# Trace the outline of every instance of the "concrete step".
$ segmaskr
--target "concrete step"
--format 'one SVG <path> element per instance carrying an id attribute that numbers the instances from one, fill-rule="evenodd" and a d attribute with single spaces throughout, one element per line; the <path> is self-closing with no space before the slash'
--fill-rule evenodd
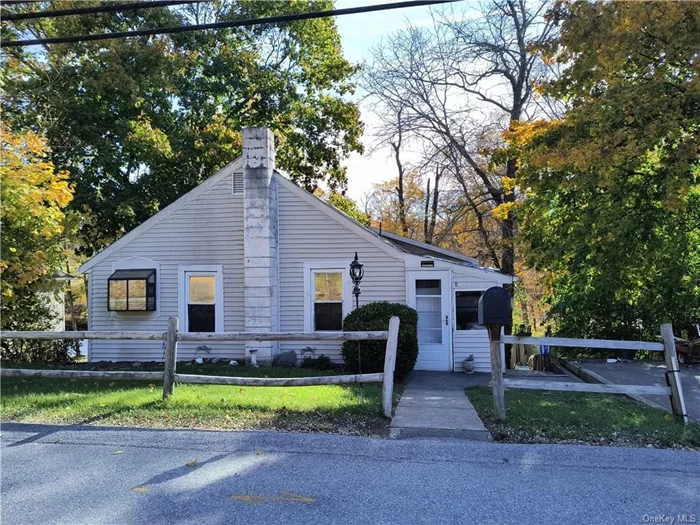
<path id="1" fill-rule="evenodd" d="M 389 438 L 394 439 L 427 438 L 444 438 L 463 439 L 473 441 L 493 441 L 490 434 L 487 430 L 482 431 L 458 429 L 414 428 L 396 427 L 392 426 L 390 429 Z"/>
<path id="2" fill-rule="evenodd" d="M 479 417 L 476 411 L 466 396 L 463 388 L 428 389 L 423 387 L 413 387 L 409 384 L 405 389 L 397 407 L 395 414 L 390 425 L 390 438 L 428 437 L 447 438 L 457 438 L 484 441 L 490 441 L 491 437 Z"/>

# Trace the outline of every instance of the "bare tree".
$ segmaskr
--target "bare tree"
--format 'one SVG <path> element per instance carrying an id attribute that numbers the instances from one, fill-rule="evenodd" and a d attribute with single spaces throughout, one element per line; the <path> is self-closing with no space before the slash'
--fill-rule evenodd
<path id="1" fill-rule="evenodd" d="M 514 178 L 518 159 L 510 158 L 502 162 L 494 162 L 491 153 L 502 146 L 501 132 L 514 128 L 515 123 L 538 114 L 538 106 L 534 100 L 534 84 L 549 74 L 547 67 L 531 49 L 552 36 L 553 26 L 544 16 L 550 0 L 493 0 L 481 6 L 481 16 L 477 17 L 453 7 L 433 13 L 433 26 L 429 28 L 410 27 L 396 34 L 374 50 L 373 62 L 365 71 L 363 86 L 372 98 L 375 112 L 384 111 L 383 123 L 389 131 L 397 129 L 388 117 L 400 114 L 402 139 L 422 143 L 426 150 L 437 151 L 449 160 L 449 174 L 456 179 L 464 192 L 465 204 L 475 216 L 486 253 L 491 262 L 505 273 L 513 274 L 515 258 L 513 239 L 517 226 L 515 217 L 507 205 L 515 201 L 516 193 L 503 190 L 503 177 Z M 504 205 L 508 211 L 502 219 L 494 220 L 491 210 Z"/>
<path id="2" fill-rule="evenodd" d="M 401 154 L 403 143 L 403 125 L 401 117 L 402 108 L 398 108 L 395 129 L 395 136 L 390 138 L 389 141 L 394 157 L 397 168 L 398 176 L 398 181 L 396 189 L 399 207 L 399 218 L 403 236 L 408 235 L 408 227 L 406 217 L 406 211 L 404 187 L 405 167 L 401 160 Z"/>

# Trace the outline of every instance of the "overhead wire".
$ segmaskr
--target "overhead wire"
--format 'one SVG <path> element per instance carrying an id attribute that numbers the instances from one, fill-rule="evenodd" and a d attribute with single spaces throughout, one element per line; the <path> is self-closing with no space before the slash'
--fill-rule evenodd
<path id="1" fill-rule="evenodd" d="M 45 0 L 3 0 L 1 6 L 3 7 L 9 5 L 31 4 L 35 4 L 43 1 Z"/>
<path id="2" fill-rule="evenodd" d="M 19 47 L 63 43 L 71 43 L 143 36 L 150 36 L 164 34 L 177 34 L 186 32 L 279 23 L 348 15 L 423 6 L 436 5 L 456 2 L 462 0 L 409 0 L 407 1 L 395 2 L 357 7 L 281 15 L 267 17 L 225 21 L 213 23 L 137 30 L 131 31 L 84 35 L 5 41 L 0 42 L 0 47 Z"/>
<path id="3" fill-rule="evenodd" d="M 115 12 L 163 7 L 184 4 L 200 3 L 211 1 L 209 0 L 151 0 L 147 1 L 124 3 L 112 3 L 89 7 L 55 10 L 23 12 L 2 14 L 0 17 L 3 21 L 15 21 L 32 19 L 53 18 L 65 16 L 79 15 L 109 12 Z M 8 3 L 4 1 L 3 6 Z"/>

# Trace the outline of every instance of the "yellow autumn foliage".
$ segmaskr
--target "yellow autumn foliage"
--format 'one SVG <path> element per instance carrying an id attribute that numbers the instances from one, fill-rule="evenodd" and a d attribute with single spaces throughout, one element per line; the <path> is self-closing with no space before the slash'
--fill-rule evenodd
<path id="1" fill-rule="evenodd" d="M 492 214 L 493 217 L 498 220 L 506 220 L 511 212 L 513 212 L 519 203 L 515 202 L 507 202 L 499 205 L 493 209 Z"/>
<path id="2" fill-rule="evenodd" d="M 513 193 L 516 187 L 517 183 L 516 178 L 512 177 L 502 176 L 501 181 L 504 192 L 507 194 Z"/>
<path id="3" fill-rule="evenodd" d="M 56 270 L 64 254 L 60 244 L 64 233 L 65 213 L 64 209 L 73 198 L 73 189 L 68 180 L 68 172 L 56 172 L 55 167 L 47 158 L 49 149 L 44 138 L 34 132 L 15 133 L 4 123 L 0 121 L 0 219 L 2 226 L 2 257 L 0 261 L 0 270 L 2 277 L 2 295 L 11 298 L 14 286 L 22 286 Z"/>

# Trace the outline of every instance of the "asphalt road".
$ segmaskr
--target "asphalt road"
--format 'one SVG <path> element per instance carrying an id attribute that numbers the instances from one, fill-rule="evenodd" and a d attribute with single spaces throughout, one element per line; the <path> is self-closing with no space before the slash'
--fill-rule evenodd
<path id="1" fill-rule="evenodd" d="M 1 428 L 2 524 L 80 525 L 85 524 L 234 524 L 380 523 L 579 524 L 627 524 L 658 523 L 663 516 L 679 523 L 678 515 L 692 516 L 700 524 L 700 456 L 699 452 L 576 446 L 510 445 L 449 440 L 387 440 L 353 437 L 256 432 L 238 433 L 194 431 L 165 431 L 95 427 L 59 427 L 6 424 Z"/>

